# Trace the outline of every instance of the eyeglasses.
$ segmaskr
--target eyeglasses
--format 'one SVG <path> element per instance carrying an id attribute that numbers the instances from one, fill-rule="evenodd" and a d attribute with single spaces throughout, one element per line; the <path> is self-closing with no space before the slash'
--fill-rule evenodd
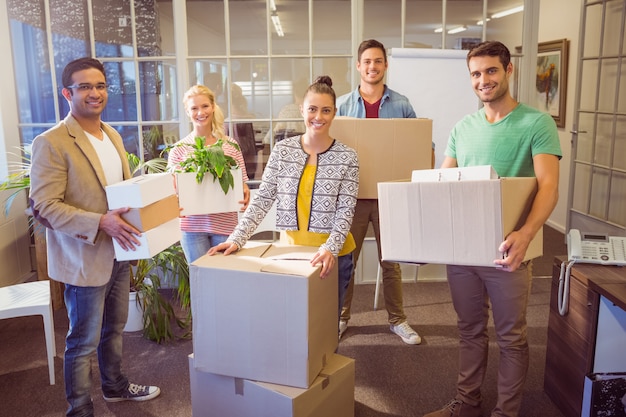
<path id="1" fill-rule="evenodd" d="M 81 83 L 81 84 L 69 86 L 65 88 L 71 89 L 75 89 L 80 92 L 83 93 L 89 92 L 94 88 L 98 91 L 103 91 L 107 89 L 107 84 L 105 83 L 99 83 L 94 85 L 87 83 Z"/>

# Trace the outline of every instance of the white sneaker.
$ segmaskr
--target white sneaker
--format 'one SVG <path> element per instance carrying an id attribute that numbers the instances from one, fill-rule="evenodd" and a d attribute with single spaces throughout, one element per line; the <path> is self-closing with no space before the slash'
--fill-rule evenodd
<path id="1" fill-rule="evenodd" d="M 421 344 L 421 338 L 417 332 L 409 325 L 407 321 L 405 321 L 397 325 L 390 325 L 390 330 L 394 333 L 401 337 L 404 343 L 414 345 Z"/>
<path id="2" fill-rule="evenodd" d="M 339 340 L 347 329 L 348 325 L 348 322 L 343 320 L 340 320 L 339 323 Z"/>

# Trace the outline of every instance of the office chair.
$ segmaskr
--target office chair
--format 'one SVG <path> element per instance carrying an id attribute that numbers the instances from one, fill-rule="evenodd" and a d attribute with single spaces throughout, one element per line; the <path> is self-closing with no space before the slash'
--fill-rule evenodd
<path id="1" fill-rule="evenodd" d="M 265 144 L 256 142 L 254 129 L 252 122 L 225 122 L 225 131 L 227 135 L 236 140 L 243 155 L 247 173 L 249 179 L 254 180 L 257 170 L 258 164 L 262 162 L 262 157 L 258 154 L 263 151 L 264 145 Z"/>

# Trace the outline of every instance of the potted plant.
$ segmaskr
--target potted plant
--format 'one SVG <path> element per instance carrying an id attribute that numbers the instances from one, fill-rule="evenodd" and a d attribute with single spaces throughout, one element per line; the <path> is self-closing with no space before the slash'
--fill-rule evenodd
<path id="1" fill-rule="evenodd" d="M 151 258 L 137 260 L 135 265 L 131 265 L 130 276 L 131 293 L 129 295 L 129 312 L 137 306 L 141 314 L 142 326 L 137 328 L 143 331 L 143 336 L 158 343 L 170 340 L 176 337 L 173 330 L 173 322 L 181 329 L 187 330 L 182 337 L 189 337 L 191 320 L 189 278 L 189 268 L 181 247 L 178 243 L 169 247 Z M 161 173 L 166 171 L 168 161 L 161 157 L 142 162 L 137 156 L 131 153 L 127 153 L 128 162 L 133 175 L 147 173 Z M 174 307 L 171 303 L 171 299 L 163 295 L 161 291 L 162 287 L 161 279 L 175 280 L 176 284 L 174 297 L 183 313 L 183 318 L 179 318 Z M 130 331 L 132 326 L 127 325 Z"/>
<path id="2" fill-rule="evenodd" d="M 175 244 L 151 258 L 138 260 L 136 265 L 131 266 L 130 275 L 131 291 L 136 293 L 135 301 L 140 308 L 142 321 L 143 336 L 158 343 L 171 340 L 176 337 L 173 328 L 173 322 L 180 328 L 186 330 L 182 337 L 189 337 L 191 320 L 189 280 L 189 267 L 179 244 Z M 173 297 L 178 303 L 183 313 L 183 317 L 179 318 L 170 298 L 166 297 L 161 291 L 161 280 L 167 277 L 173 277 L 176 281 L 176 289 Z"/>
<path id="3" fill-rule="evenodd" d="M 243 195 L 243 186 L 241 169 L 234 158 L 225 154 L 222 146 L 225 142 L 220 138 L 214 144 L 206 146 L 204 137 L 196 136 L 193 145 L 185 144 L 179 144 L 175 146 L 187 146 L 193 148 L 188 156 L 181 162 L 175 172 L 176 176 L 177 189 L 182 215 L 191 215 L 238 211 L 240 207 L 239 203 Z M 212 181 L 204 181 L 207 174 L 211 173 Z M 232 146 L 239 150 L 237 143 L 227 142 Z"/>
<path id="4" fill-rule="evenodd" d="M 189 268 L 180 247 L 177 243 L 150 259 L 139 260 L 131 269 L 130 278 L 133 295 L 139 294 L 133 302 L 140 306 L 142 314 L 144 337 L 161 343 L 174 337 L 172 322 L 184 329 L 189 329 L 191 320 L 189 289 Z M 9 175 L 6 181 L 0 183 L 0 190 L 14 190 L 4 201 L 4 212 L 8 214 L 15 199 L 22 191 L 28 191 L 30 184 L 30 153 L 28 147 L 20 147 L 21 155 L 20 163 L 11 166 Z M 44 229 L 31 216 L 29 220 L 35 241 L 39 279 L 48 279 L 46 264 L 47 253 Z M 166 171 L 167 162 L 163 157 L 142 162 L 135 154 L 127 153 L 126 155 L 133 175 L 140 173 L 161 173 Z M 172 277 L 176 280 L 175 297 L 185 315 L 179 320 L 169 299 L 160 293 L 162 277 Z M 59 289 L 52 288 L 54 309 L 63 307 L 62 290 L 63 284 L 56 281 L 52 281 Z"/>
<path id="5" fill-rule="evenodd" d="M 4 216 L 8 216 L 15 199 L 25 191 L 27 196 L 30 185 L 30 146 L 18 146 L 19 155 L 10 151 L 8 154 L 14 156 L 18 162 L 9 164 L 9 173 L 7 178 L 4 182 L 0 183 L 0 191 L 11 190 L 10 194 L 4 201 Z M 37 275 L 39 280 L 45 280 L 49 279 L 47 271 L 47 253 L 45 231 L 44 227 L 37 221 L 33 217 L 30 207 L 27 207 L 25 213 L 28 218 L 28 224 L 33 244 L 35 249 L 36 267 Z M 55 310 L 63 307 L 64 303 L 63 298 L 63 284 L 56 281 L 51 281 L 51 295 L 53 307 Z"/>

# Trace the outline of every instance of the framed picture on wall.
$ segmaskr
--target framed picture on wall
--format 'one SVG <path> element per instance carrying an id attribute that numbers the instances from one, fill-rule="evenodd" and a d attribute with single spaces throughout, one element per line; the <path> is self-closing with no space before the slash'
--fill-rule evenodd
<path id="1" fill-rule="evenodd" d="M 543 42 L 538 44 L 536 79 L 536 107 L 551 114 L 555 121 L 557 126 L 561 128 L 565 126 L 565 116 L 567 85 L 568 59 L 569 40 L 565 39 L 548 42 Z"/>
<path id="2" fill-rule="evenodd" d="M 569 40 L 565 39 L 538 43 L 536 73 L 534 95 L 530 96 L 534 98 L 533 106 L 550 114 L 554 119 L 559 128 L 565 127 L 565 118 L 568 64 Z M 522 47 L 516 47 L 517 53 L 521 52 Z"/>

